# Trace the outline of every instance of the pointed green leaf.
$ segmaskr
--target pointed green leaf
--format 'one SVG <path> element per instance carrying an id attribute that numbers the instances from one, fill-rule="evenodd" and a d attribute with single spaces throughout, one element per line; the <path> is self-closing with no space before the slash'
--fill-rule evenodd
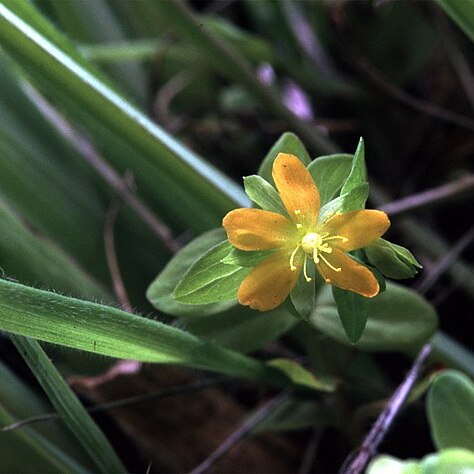
<path id="1" fill-rule="evenodd" d="M 309 164 L 308 169 L 312 176 L 318 188 L 322 205 L 326 204 L 336 196 L 346 181 L 351 171 L 353 159 L 353 155 L 347 154 L 336 154 L 332 155 L 318 157 Z"/>
<path id="2" fill-rule="evenodd" d="M 233 302 L 218 303 L 198 305 L 191 305 L 178 302 L 173 296 L 173 292 L 185 274 L 195 262 L 205 254 L 209 249 L 226 240 L 226 236 L 225 232 L 222 228 L 218 228 L 203 234 L 191 242 L 182 249 L 171 259 L 163 270 L 151 284 L 147 291 L 147 297 L 151 304 L 157 309 L 165 313 L 177 316 L 204 316 L 218 313 L 227 309 L 236 304 Z"/>
<path id="3" fill-rule="evenodd" d="M 237 296 L 237 290 L 245 276 L 249 273 L 249 269 L 221 262 L 233 248 L 227 240 L 212 248 L 192 265 L 178 284 L 173 294 L 174 298 L 179 302 L 187 304 L 205 304 L 235 300 Z"/>
<path id="4" fill-rule="evenodd" d="M 306 386 L 313 389 L 322 391 L 333 392 L 336 388 L 336 382 L 334 379 L 324 378 L 325 379 L 319 378 L 296 362 L 289 359 L 279 358 L 268 361 L 267 365 L 278 369 L 283 372 L 286 376 L 296 384 Z"/>
<path id="5" fill-rule="evenodd" d="M 272 172 L 273 162 L 279 153 L 285 153 L 292 154 L 299 158 L 306 167 L 311 161 L 309 154 L 300 139 L 293 133 L 289 132 L 285 132 L 274 144 L 260 165 L 258 172 L 259 175 L 273 185 L 274 183 L 272 176 Z"/>
<path id="6" fill-rule="evenodd" d="M 341 190 L 341 195 L 347 194 L 361 186 L 368 184 L 367 181 L 365 158 L 365 148 L 363 139 L 361 137 L 358 146 L 354 155 L 351 171 Z M 346 205 L 344 209 L 345 212 L 352 210 L 364 209 L 367 197 L 362 194 L 352 203 L 350 207 Z"/>
<path id="7" fill-rule="evenodd" d="M 276 189 L 267 181 L 258 175 L 253 175 L 244 178 L 244 183 L 245 191 L 249 198 L 262 209 L 287 216 L 287 212 Z"/>
<path id="8" fill-rule="evenodd" d="M 384 239 L 379 238 L 370 245 L 363 249 L 370 263 L 380 270 L 384 275 L 390 278 L 397 279 L 411 278 L 418 272 L 417 268 L 422 268 L 410 251 L 403 247 L 392 243 Z"/>
<path id="9" fill-rule="evenodd" d="M 273 249 L 261 251 L 243 251 L 235 248 L 234 247 L 222 261 L 222 263 L 244 267 L 254 267 L 260 263 L 272 254 L 275 250 Z"/>
<path id="10" fill-rule="evenodd" d="M 403 351 L 416 349 L 430 338 L 435 332 L 437 325 L 437 316 L 435 310 L 428 302 L 415 292 L 402 286 L 388 282 L 386 291 L 368 300 L 368 317 L 365 329 L 355 346 L 363 350 L 396 351 Z M 340 342 L 347 345 L 349 344 L 344 328 L 339 317 L 336 304 L 330 288 L 327 284 L 318 295 L 315 309 L 310 318 L 310 322 L 319 330 Z"/>
<path id="11" fill-rule="evenodd" d="M 369 314 L 369 299 L 356 293 L 338 288 L 333 285 L 332 290 L 341 322 L 344 328 L 344 330 L 350 342 L 355 343 L 360 339 L 365 328 Z"/>
<path id="12" fill-rule="evenodd" d="M 472 380 L 462 373 L 454 370 L 448 370 L 436 375 L 430 387 L 427 398 L 427 413 L 433 440 L 438 449 L 455 448 L 463 448 L 474 451 L 474 421 L 473 417 L 474 409 L 474 384 Z"/>
<path id="13" fill-rule="evenodd" d="M 322 222 L 338 212 L 342 213 L 354 210 L 364 209 L 363 208 L 369 194 L 369 185 L 366 183 L 352 189 L 348 192 L 341 195 L 324 205 L 321 209 L 319 219 Z"/>

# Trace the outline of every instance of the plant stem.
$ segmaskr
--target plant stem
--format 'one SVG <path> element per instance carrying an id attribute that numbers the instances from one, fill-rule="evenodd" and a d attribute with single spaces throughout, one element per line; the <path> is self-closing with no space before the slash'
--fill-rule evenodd
<path id="1" fill-rule="evenodd" d="M 381 413 L 356 454 L 347 466 L 341 469 L 341 474 L 361 474 L 376 451 L 408 396 L 413 386 L 420 375 L 424 364 L 432 350 L 431 344 L 426 344 L 422 348 L 405 378 L 394 393 L 385 408 Z"/>
<path id="2" fill-rule="evenodd" d="M 256 413 L 241 424 L 239 428 L 230 435 L 212 454 L 199 465 L 192 470 L 190 474 L 202 474 L 210 469 L 211 466 L 235 445 L 241 441 L 246 436 L 262 421 L 266 418 L 285 401 L 287 400 L 291 393 L 291 390 L 285 390 L 261 407 Z"/>

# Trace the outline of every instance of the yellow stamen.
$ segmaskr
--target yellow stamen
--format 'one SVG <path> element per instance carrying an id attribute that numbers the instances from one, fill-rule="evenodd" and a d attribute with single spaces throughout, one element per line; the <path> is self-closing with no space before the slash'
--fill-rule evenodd
<path id="1" fill-rule="evenodd" d="M 305 279 L 308 283 L 312 281 L 312 278 L 308 276 L 307 271 L 307 256 L 305 253 L 303 269 Z"/>
<path id="2" fill-rule="evenodd" d="M 299 209 L 295 209 L 294 212 L 295 215 L 297 215 L 301 214 L 301 210 Z"/>
<path id="3" fill-rule="evenodd" d="M 299 244 L 294 250 L 291 255 L 290 260 L 290 269 L 291 271 L 295 271 L 297 268 L 294 264 L 294 259 L 298 250 L 301 245 Z"/>
<path id="4" fill-rule="evenodd" d="M 326 243 L 324 243 L 324 244 L 320 246 L 318 250 L 322 252 L 331 253 L 332 253 L 332 248 Z"/>
<path id="5" fill-rule="evenodd" d="M 320 255 L 321 258 L 330 268 L 336 272 L 340 272 L 342 269 L 339 267 L 335 267 L 331 264 L 329 262 L 323 255 Z"/>
<path id="6" fill-rule="evenodd" d="M 344 243 L 348 241 L 349 239 L 343 236 L 337 235 L 333 235 L 335 236 L 328 237 L 324 237 L 324 239 L 325 241 L 334 240 L 340 239 Z"/>
<path id="7" fill-rule="evenodd" d="M 297 223 L 296 225 L 297 229 L 301 229 L 303 227 L 301 223 Z"/>

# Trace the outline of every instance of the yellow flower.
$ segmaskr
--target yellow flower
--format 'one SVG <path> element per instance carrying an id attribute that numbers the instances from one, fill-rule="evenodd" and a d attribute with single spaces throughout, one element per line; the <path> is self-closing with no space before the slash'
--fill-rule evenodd
<path id="1" fill-rule="evenodd" d="M 311 281 L 307 271 L 308 260 L 312 261 L 325 282 L 346 290 L 350 290 L 366 297 L 372 297 L 379 293 L 379 284 L 371 271 L 348 256 L 346 252 L 363 248 L 385 233 L 390 224 L 387 215 L 383 212 L 375 210 L 359 210 L 335 215 L 319 223 L 320 200 L 318 190 L 309 172 L 301 162 L 293 155 L 280 153 L 274 161 L 272 175 L 282 201 L 290 218 L 280 214 L 258 209 L 237 209 L 230 212 L 223 218 L 223 224 L 231 244 L 238 249 L 246 251 L 276 250 L 252 270 L 242 282 L 238 291 L 238 299 L 240 303 L 262 311 L 274 309 L 282 303 L 293 289 L 302 270 L 307 282 Z"/>

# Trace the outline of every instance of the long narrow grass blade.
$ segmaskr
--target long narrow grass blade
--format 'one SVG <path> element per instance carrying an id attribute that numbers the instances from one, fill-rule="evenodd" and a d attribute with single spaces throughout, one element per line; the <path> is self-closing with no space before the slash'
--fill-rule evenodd
<path id="1" fill-rule="evenodd" d="M 251 379 L 273 384 L 286 386 L 290 383 L 286 377 L 257 360 L 203 341 L 183 331 L 156 321 L 124 312 L 120 310 L 35 289 L 0 279 L 0 330 L 86 351 L 109 356 L 149 362 L 177 364 L 224 373 L 229 375 Z"/>
<path id="2" fill-rule="evenodd" d="M 36 340 L 15 335 L 11 335 L 12 340 L 46 393 L 49 399 L 55 408 L 61 415 L 63 420 L 94 461 L 101 472 L 107 473 L 111 472 L 118 473 L 126 471 L 111 445 L 54 366 Z"/>
<path id="3" fill-rule="evenodd" d="M 196 228 L 205 229 L 218 223 L 221 216 L 237 204 L 244 205 L 248 203 L 241 188 L 189 150 L 152 122 L 105 83 L 89 68 L 70 54 L 70 48 L 63 49 L 64 37 L 58 46 L 58 32 L 52 34 L 50 25 L 35 11 L 21 2 L 3 0 L 0 4 L 0 43 L 12 57 L 30 73 L 30 79 L 70 112 L 83 120 L 84 125 L 92 127 L 90 131 L 95 134 L 101 126 L 101 139 L 110 143 L 112 136 L 116 149 L 120 149 L 118 141 L 124 142 L 133 158 L 126 159 L 125 166 L 131 169 L 137 177 L 145 182 L 150 194 L 158 196 L 160 205 L 166 207 L 171 214 L 182 207 L 190 209 L 188 219 Z M 107 156 L 109 160 L 119 160 L 110 152 Z M 186 183 L 186 191 L 182 190 L 182 183 Z M 21 16 L 28 17 L 29 25 Z"/>

